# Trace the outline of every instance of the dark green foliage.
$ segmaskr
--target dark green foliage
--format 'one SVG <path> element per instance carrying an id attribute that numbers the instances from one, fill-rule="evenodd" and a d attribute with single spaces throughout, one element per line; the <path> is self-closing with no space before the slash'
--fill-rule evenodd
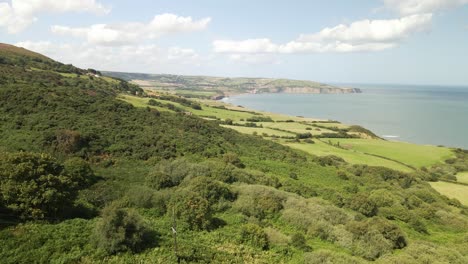
<path id="1" fill-rule="evenodd" d="M 205 199 L 212 205 L 220 201 L 221 200 L 230 201 L 234 200 L 235 196 L 231 191 L 228 185 L 223 183 L 204 176 L 199 176 L 201 177 L 196 177 L 191 180 L 188 184 L 187 188 L 192 191 L 198 194 Z"/>
<path id="2" fill-rule="evenodd" d="M 268 249 L 269 245 L 267 236 L 263 229 L 259 226 L 255 224 L 246 224 L 241 228 L 240 239 L 241 243 L 249 244 L 250 245 L 257 248 L 264 250 Z"/>
<path id="3" fill-rule="evenodd" d="M 372 218 L 364 221 L 356 222 L 350 222 L 347 226 L 347 230 L 353 234 L 355 240 L 354 251 L 365 258 L 370 260 L 374 260 L 384 254 L 389 252 L 393 249 L 400 249 L 407 246 L 407 240 L 406 236 L 398 226 L 384 219 L 376 217 L 378 218 Z"/>
<path id="4" fill-rule="evenodd" d="M 87 164 L 83 161 L 79 159 L 73 159 L 69 160 L 63 165 L 59 163 L 49 155 L 45 154 L 22 153 L 0 153 L 0 186 L 1 194 L 0 199 L 4 205 L 20 215 L 23 218 L 32 218 L 39 219 L 59 216 L 60 211 L 67 207 L 71 206 L 77 194 L 77 191 L 89 185 L 93 173 Z"/>
<path id="5" fill-rule="evenodd" d="M 133 263 L 177 263 L 172 246 L 173 237 L 170 229 L 174 216 L 177 226 L 179 247 L 178 254 L 182 263 L 289 263 L 358 263 L 365 259 L 396 263 L 421 262 L 467 263 L 463 254 L 468 244 L 464 234 L 468 224 L 466 207 L 437 194 L 424 180 L 450 179 L 457 171 L 467 171 L 467 151 L 456 150 L 457 157 L 446 163 L 408 174 L 382 168 L 348 164 L 338 157 L 316 158 L 255 136 L 247 136 L 219 126 L 220 120 L 210 121 L 180 113 L 162 112 L 150 107 L 136 108 L 120 100 L 120 94 L 144 94 L 141 89 L 122 80 L 91 76 L 97 73 L 51 62 L 37 54 L 31 54 L 25 59 L 24 49 L 12 58 L 3 58 L 0 43 L 0 151 L 17 151 L 46 152 L 57 170 L 52 170 L 44 186 L 58 188 L 47 195 L 68 192 L 70 198 L 50 200 L 57 203 L 44 218 L 55 221 L 50 225 L 46 221 L 18 223 L 19 212 L 2 198 L 0 202 L 0 258 L 2 263 Z M 177 104 L 197 108 L 197 102 L 169 95 L 162 98 L 151 98 L 147 104 L 183 112 Z M 161 234 L 159 238 L 147 228 L 143 217 Z M 335 136 L 347 136 L 344 129 L 332 127 Z M 41 191 L 28 192 L 24 200 L 33 200 Z M 262 120 L 263 115 L 249 112 L 257 120 Z M 61 216 L 89 219 L 64 220 Z M 143 250 L 159 242 L 159 248 Z M 310 249 L 307 245 L 314 245 L 314 252 L 302 253 Z M 53 175 L 68 179 L 55 181 Z M 398 227 L 408 230 L 408 238 Z M 13 166 L 14 171 L 28 166 Z M 254 127 L 261 123 L 249 122 Z M 101 211 L 103 218 L 96 217 Z"/>
<path id="6" fill-rule="evenodd" d="M 347 204 L 348 207 L 364 215 L 369 217 L 374 216 L 377 214 L 378 208 L 375 203 L 371 200 L 370 200 L 368 196 L 362 193 L 357 193 L 359 194 L 354 195 Z"/>
<path id="7" fill-rule="evenodd" d="M 94 250 L 90 243 L 90 237 L 95 222 L 81 219 L 73 219 L 67 220 L 57 224 L 41 223 L 30 223 L 20 224 L 12 228 L 4 229 L 0 230 L 0 241 L 1 239 L 0 256 L 1 262 L 5 264 L 30 263 L 78 263 L 83 259 L 94 255 Z"/>
<path id="8" fill-rule="evenodd" d="M 251 122 L 275 122 L 270 118 L 272 117 L 257 116 L 253 116 L 251 117 L 246 119 L 246 121 Z"/>
<path id="9" fill-rule="evenodd" d="M 231 164 L 239 168 L 244 168 L 245 166 L 241 161 L 237 154 L 230 152 L 227 153 L 223 155 L 223 159 L 226 164 Z"/>
<path id="10" fill-rule="evenodd" d="M 278 192 L 265 187 L 259 186 L 249 186 L 247 189 L 247 187 L 240 193 L 235 205 L 236 208 L 246 216 L 251 216 L 255 217 L 259 219 L 271 218 L 275 216 L 283 207 L 282 203 L 284 199 Z"/>
<path id="11" fill-rule="evenodd" d="M 311 247 L 307 245 L 307 242 L 303 234 L 297 233 L 296 233 L 291 236 L 291 245 L 299 249 L 308 252 L 306 251 L 311 251 Z"/>
<path id="12" fill-rule="evenodd" d="M 201 105 L 191 100 L 186 99 L 182 97 L 167 95 L 161 95 L 160 94 L 159 99 L 173 102 L 178 103 L 184 106 L 190 107 L 196 110 L 200 110 L 202 109 Z"/>
<path id="13" fill-rule="evenodd" d="M 192 191 L 185 190 L 181 190 L 173 194 L 167 211 L 170 217 L 174 213 L 177 220 L 183 221 L 186 227 L 191 230 L 205 230 L 210 229 L 213 223 L 213 218 L 212 216 L 213 212 L 211 207 L 209 201 L 198 194 Z"/>
<path id="14" fill-rule="evenodd" d="M 413 217 L 409 220 L 409 224 L 412 228 L 418 232 L 425 234 L 428 234 L 428 231 L 426 225 L 420 220 L 415 217 Z"/>
<path id="15" fill-rule="evenodd" d="M 153 245 L 157 242 L 142 218 L 133 210 L 119 208 L 114 205 L 112 205 L 103 209 L 102 218 L 97 224 L 93 237 L 97 246 L 109 254 L 113 254 L 126 251 L 137 252 L 150 245 Z"/>
<path id="16" fill-rule="evenodd" d="M 312 134 L 308 132 L 309 133 L 300 133 L 296 134 L 296 139 L 308 139 L 312 138 Z"/>
<path id="17" fill-rule="evenodd" d="M 327 155 L 329 156 L 320 156 L 314 157 L 314 161 L 318 163 L 322 166 L 338 166 L 342 165 L 346 163 L 346 161 L 340 157 L 332 155 Z"/>

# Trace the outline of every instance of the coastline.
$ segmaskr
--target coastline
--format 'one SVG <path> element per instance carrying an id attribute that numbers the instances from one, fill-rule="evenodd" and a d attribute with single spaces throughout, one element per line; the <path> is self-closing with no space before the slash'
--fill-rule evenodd
<path id="1" fill-rule="evenodd" d="M 325 94 L 314 95 L 306 94 L 278 94 L 274 93 L 254 95 L 247 93 L 230 96 L 222 99 L 221 102 L 242 106 L 249 109 L 278 113 L 293 116 L 305 116 L 322 120 L 336 120 L 344 124 L 360 125 L 371 130 L 382 138 L 390 141 L 405 142 L 423 145 L 442 146 L 457 148 L 468 149 L 468 143 L 464 138 L 461 131 L 468 131 L 468 127 L 460 119 L 454 127 L 463 126 L 460 130 L 445 130 L 444 127 L 453 127 L 454 120 L 440 117 L 436 119 L 437 110 L 426 111 L 427 105 L 442 99 L 438 97 L 421 100 L 418 92 L 407 96 L 398 92 L 382 93 L 383 89 L 374 90 L 368 88 L 359 96 L 347 96 L 353 94 L 344 94 L 340 96 L 329 96 Z M 456 110 L 446 107 L 440 111 L 451 112 Z M 411 97 L 417 98 L 417 105 L 412 105 Z M 459 102 L 459 107 L 466 109 L 466 106 Z M 435 126 L 439 123 L 448 123 L 445 125 Z M 427 118 L 416 118 L 415 115 L 420 116 Z M 460 115 L 454 117 L 461 119 Z"/>

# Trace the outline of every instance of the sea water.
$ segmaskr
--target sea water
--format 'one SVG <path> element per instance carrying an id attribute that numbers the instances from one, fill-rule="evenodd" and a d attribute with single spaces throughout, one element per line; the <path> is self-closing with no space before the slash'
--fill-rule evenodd
<path id="1" fill-rule="evenodd" d="M 361 85 L 353 84 L 346 87 L 361 88 L 362 93 L 346 94 L 247 94 L 230 97 L 226 101 L 233 104 L 243 106 L 252 109 L 298 116 L 335 120 L 348 124 L 360 125 L 371 130 L 378 135 L 389 140 L 398 140 L 422 144 L 441 145 L 468 149 L 468 87 L 432 86 L 382 85 Z"/>

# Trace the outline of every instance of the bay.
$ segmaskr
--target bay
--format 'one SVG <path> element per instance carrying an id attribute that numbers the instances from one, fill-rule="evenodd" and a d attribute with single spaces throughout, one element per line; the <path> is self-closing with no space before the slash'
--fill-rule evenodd
<path id="1" fill-rule="evenodd" d="M 360 88 L 363 92 L 354 94 L 246 94 L 230 97 L 225 100 L 229 103 L 240 105 L 252 109 L 298 116 L 335 120 L 348 124 L 360 125 L 371 130 L 378 135 L 389 140 L 397 140 L 422 144 L 441 145 L 468 149 L 468 87 L 438 86 L 383 85 L 355 84 L 348 84 L 344 86 Z"/>

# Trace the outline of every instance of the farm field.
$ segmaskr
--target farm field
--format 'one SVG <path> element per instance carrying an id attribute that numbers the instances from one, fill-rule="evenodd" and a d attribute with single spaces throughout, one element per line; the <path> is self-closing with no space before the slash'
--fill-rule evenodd
<path id="1" fill-rule="evenodd" d="M 285 130 L 295 133 L 310 133 L 313 135 L 319 135 L 323 133 L 333 133 L 333 131 L 331 130 L 321 128 L 313 127 L 310 125 L 305 124 L 296 122 L 261 122 L 258 124 L 260 124 L 264 127 Z M 321 124 L 323 123 L 319 123 L 317 124 Z"/>
<path id="2" fill-rule="evenodd" d="M 453 157 L 452 151 L 446 148 L 424 145 L 419 145 L 402 142 L 396 142 L 374 139 L 329 138 L 320 140 L 314 140 L 317 144 L 294 143 L 278 140 L 283 144 L 317 156 L 334 155 L 341 157 L 348 162 L 354 164 L 365 164 L 373 166 L 382 166 L 401 171 L 409 172 L 413 170 L 411 167 L 417 168 L 442 163 L 447 159 Z M 229 119 L 240 126 L 222 125 L 225 127 L 230 128 L 242 133 L 251 135 L 255 133 L 268 137 L 293 137 L 297 134 L 304 133 L 310 133 L 315 136 L 324 133 L 331 133 L 335 132 L 321 127 L 319 132 L 314 125 L 324 127 L 349 128 L 349 126 L 341 123 L 317 122 L 317 120 L 256 111 L 211 100 L 195 100 L 203 105 L 201 111 L 178 103 L 159 99 L 153 99 L 161 103 L 170 104 L 201 117 L 225 120 Z M 120 99 L 130 103 L 137 107 L 149 107 L 164 111 L 172 111 L 163 107 L 148 105 L 149 98 L 144 98 L 126 95 L 121 95 Z M 254 117 L 270 117 L 275 122 L 256 122 L 259 127 L 249 127 L 243 126 L 248 118 Z M 328 142 L 339 147 L 324 143 Z"/>
<path id="3" fill-rule="evenodd" d="M 234 126 L 226 125 L 222 125 L 223 127 L 230 128 L 242 133 L 252 135 L 255 131 L 258 135 L 262 135 L 264 133 L 268 135 L 270 137 L 274 136 L 277 137 L 295 137 L 295 134 L 277 130 L 272 129 L 268 128 L 254 127 Z"/>
<path id="4" fill-rule="evenodd" d="M 468 172 L 461 172 L 456 175 L 457 179 L 458 182 L 468 184 Z M 468 193 L 468 190 L 467 191 Z"/>
<path id="5" fill-rule="evenodd" d="M 404 163 L 411 166 L 419 168 L 425 166 L 430 166 L 438 163 L 442 163 L 447 159 L 453 157 L 453 152 L 448 148 L 425 145 L 419 145 L 402 142 L 396 142 L 373 139 L 328 139 L 335 145 L 339 143 L 340 147 L 365 153 L 381 156 Z"/>
<path id="6" fill-rule="evenodd" d="M 346 161 L 353 164 L 366 164 L 372 166 L 382 166 L 390 168 L 401 171 L 408 172 L 412 171 L 412 169 L 408 167 L 393 161 L 373 156 L 358 152 L 355 152 L 331 146 L 323 142 L 318 140 L 314 140 L 316 144 L 294 143 L 286 143 L 284 144 L 293 148 L 301 150 L 311 154 L 319 156 L 334 155 L 342 158 Z"/>
<path id="7" fill-rule="evenodd" d="M 454 183 L 444 182 L 440 181 L 438 182 L 430 182 L 431 187 L 433 188 L 440 193 L 450 198 L 454 198 L 459 200 L 463 205 L 468 206 L 468 186 Z"/>

